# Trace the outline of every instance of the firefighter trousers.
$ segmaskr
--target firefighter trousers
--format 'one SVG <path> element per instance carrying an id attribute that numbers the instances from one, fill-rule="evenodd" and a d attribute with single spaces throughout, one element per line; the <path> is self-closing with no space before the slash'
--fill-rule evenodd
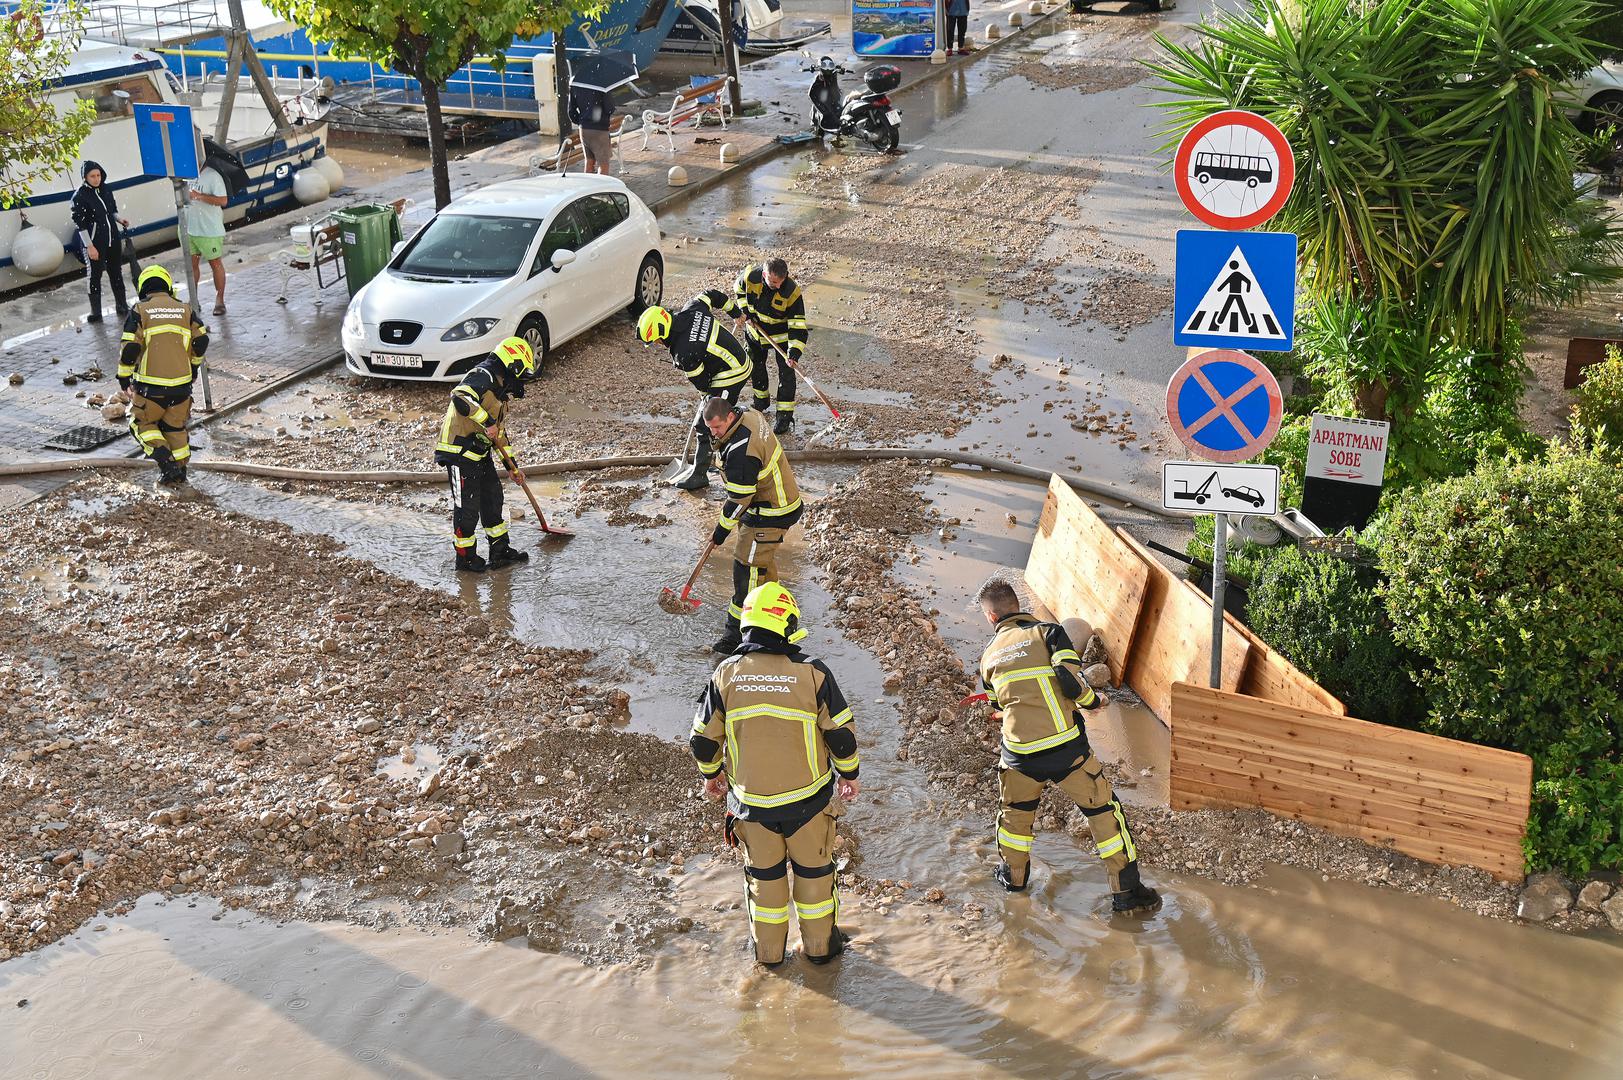
<path id="1" fill-rule="evenodd" d="M 770 343 L 758 340 L 751 334 L 748 341 L 748 347 L 752 363 L 751 382 L 754 407 L 764 412 L 771 400 L 768 363 L 775 361 L 778 375 L 778 389 L 776 407 L 779 412 L 794 412 L 796 397 L 796 371 L 788 365 Z"/>
<path id="2" fill-rule="evenodd" d="M 835 867 L 832 861 L 836 817 L 827 806 L 807 820 L 770 825 L 738 819 L 732 828 L 744 846 L 747 905 L 756 958 L 761 963 L 774 964 L 785 958 L 791 903 L 799 925 L 803 951 L 809 957 L 827 956 L 838 913 Z"/>
<path id="3" fill-rule="evenodd" d="M 191 454 L 187 429 L 192 400 L 189 387 L 181 387 L 174 393 L 153 392 L 154 396 L 147 396 L 138 383 L 132 383 L 130 390 L 131 400 L 128 410 L 131 431 L 146 456 L 161 459 L 166 455 L 157 453 L 161 447 L 176 465 L 185 465 Z"/>
<path id="4" fill-rule="evenodd" d="M 474 554 L 477 544 L 476 528 L 482 524 L 487 538 L 492 544 L 508 534 L 508 525 L 503 516 L 503 489 L 491 456 L 487 454 L 482 460 L 446 464 L 450 484 L 454 541 L 458 554 Z"/>
<path id="5" fill-rule="evenodd" d="M 1000 769 L 1001 806 L 997 821 L 997 837 L 1000 853 L 1008 865 L 1012 884 L 1023 885 L 1028 881 L 1031 848 L 1035 837 L 1035 817 L 1044 787 L 1051 782 L 1077 803 L 1085 815 L 1100 858 L 1108 872 L 1112 892 L 1122 891 L 1121 874 L 1138 855 L 1121 806 L 1103 774 L 1103 766 L 1089 749 L 1081 749 L 1069 772 L 1057 780 L 1038 780 L 1009 765 Z"/>
<path id="6" fill-rule="evenodd" d="M 779 528 L 751 528 L 741 524 L 736 531 L 733 572 L 733 594 L 728 611 L 728 628 L 736 633 L 740 626 L 743 603 L 749 592 L 762 583 L 779 581 L 776 557 L 781 547 L 786 530 Z"/>

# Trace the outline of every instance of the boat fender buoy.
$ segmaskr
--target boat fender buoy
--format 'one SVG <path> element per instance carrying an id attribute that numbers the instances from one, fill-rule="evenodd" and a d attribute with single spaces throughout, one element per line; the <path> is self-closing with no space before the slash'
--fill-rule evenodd
<path id="1" fill-rule="evenodd" d="M 12 246 L 12 258 L 15 265 L 22 273 L 35 278 L 45 278 L 55 274 L 62 264 L 65 254 L 63 244 L 50 230 L 30 224 L 20 230 Z"/>
<path id="2" fill-rule="evenodd" d="M 318 169 L 307 167 L 298 171 L 293 177 L 292 188 L 295 199 L 302 205 L 310 205 L 324 200 L 329 197 L 331 190 L 327 177 Z"/>

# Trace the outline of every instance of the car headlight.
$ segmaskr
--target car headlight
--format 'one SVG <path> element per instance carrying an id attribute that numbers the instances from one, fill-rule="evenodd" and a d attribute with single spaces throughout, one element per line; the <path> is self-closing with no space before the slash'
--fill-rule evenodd
<path id="1" fill-rule="evenodd" d="M 359 338 L 364 335 L 363 324 L 358 304 L 352 304 L 347 311 L 342 328 L 344 335 L 353 338 Z"/>
<path id="2" fill-rule="evenodd" d="M 441 341 L 452 342 L 473 339 L 487 334 L 500 320 L 496 318 L 475 318 L 466 320 L 446 331 L 441 337 Z"/>

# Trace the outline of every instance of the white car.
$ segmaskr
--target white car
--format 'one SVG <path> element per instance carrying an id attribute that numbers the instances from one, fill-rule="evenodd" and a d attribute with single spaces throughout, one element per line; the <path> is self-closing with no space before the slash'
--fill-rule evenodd
<path id="1" fill-rule="evenodd" d="M 664 270 L 657 223 L 648 207 L 617 178 L 569 173 L 499 183 L 454 200 L 398 249 L 386 267 L 351 300 L 340 334 L 348 370 L 365 376 L 449 382 L 459 379 L 506 336 L 521 336 L 533 346 L 539 371 L 551 351 L 621 310 L 637 312 L 662 300 Z"/>
<path id="2" fill-rule="evenodd" d="M 1623 66 L 1608 62 L 1591 70 L 1573 84 L 1563 88 L 1562 97 L 1569 101 L 1569 112 L 1577 113 L 1579 121 L 1589 130 L 1616 126 L 1623 140 Z"/>

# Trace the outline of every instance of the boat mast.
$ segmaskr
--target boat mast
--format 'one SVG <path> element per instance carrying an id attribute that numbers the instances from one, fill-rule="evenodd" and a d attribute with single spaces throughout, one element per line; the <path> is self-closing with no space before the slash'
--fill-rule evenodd
<path id="1" fill-rule="evenodd" d="M 291 145 L 294 139 L 293 131 L 248 32 L 241 0 L 227 0 L 231 25 L 225 30 L 228 50 L 227 70 L 223 96 L 216 123 L 215 140 L 225 145 L 242 66 L 246 64 L 253 82 L 267 108 L 278 133 L 286 145 Z"/>

